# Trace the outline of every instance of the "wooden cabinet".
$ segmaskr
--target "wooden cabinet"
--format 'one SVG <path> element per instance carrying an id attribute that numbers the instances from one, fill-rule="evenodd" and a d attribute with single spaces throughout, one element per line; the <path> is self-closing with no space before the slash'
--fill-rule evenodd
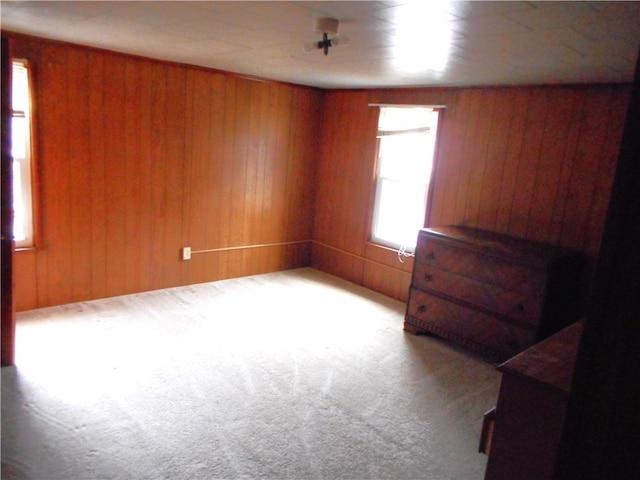
<path id="1" fill-rule="evenodd" d="M 577 322 L 497 367 L 502 373 L 500 390 L 496 408 L 486 416 L 479 450 L 489 455 L 486 469 L 485 480 L 552 480 L 557 451 L 562 432 L 577 350 L 582 331 L 582 324 Z"/>
<path id="2" fill-rule="evenodd" d="M 502 362 L 580 318 L 580 293 L 583 262 L 581 256 L 575 252 L 548 245 L 467 227 L 449 226 L 421 230 L 418 237 L 415 262 L 405 320 L 405 330 L 415 334 L 432 333 L 456 343 L 496 362 Z"/>

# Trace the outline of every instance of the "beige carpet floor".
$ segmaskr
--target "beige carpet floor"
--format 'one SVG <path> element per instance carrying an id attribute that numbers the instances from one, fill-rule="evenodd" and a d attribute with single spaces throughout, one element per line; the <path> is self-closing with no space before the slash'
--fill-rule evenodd
<path id="1" fill-rule="evenodd" d="M 2 479 L 215 479 L 258 478 L 289 479 L 399 479 L 482 480 L 487 458 L 477 452 L 483 413 L 494 405 L 500 380 L 493 366 L 433 337 L 414 337 L 402 331 L 404 304 L 326 274 L 307 268 L 36 310 L 17 314 L 17 367 L 2 368 Z"/>

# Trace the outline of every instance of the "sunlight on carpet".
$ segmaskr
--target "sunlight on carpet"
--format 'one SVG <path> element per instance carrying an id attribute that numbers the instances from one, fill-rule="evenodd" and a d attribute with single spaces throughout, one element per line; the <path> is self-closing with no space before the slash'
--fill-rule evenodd
<path id="1" fill-rule="evenodd" d="M 494 367 L 435 338 L 411 336 L 402 331 L 404 304 L 318 271 L 307 268 L 35 310 L 17 314 L 17 367 L 2 369 L 2 478 L 137 478 L 421 478 L 439 480 L 482 479 L 486 458 L 477 452 L 482 414 L 495 403 L 499 379 Z"/>

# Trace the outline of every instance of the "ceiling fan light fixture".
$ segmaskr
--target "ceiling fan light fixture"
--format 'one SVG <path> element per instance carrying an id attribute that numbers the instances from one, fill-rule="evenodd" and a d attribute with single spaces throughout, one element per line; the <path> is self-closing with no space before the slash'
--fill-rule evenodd
<path id="1" fill-rule="evenodd" d="M 329 35 L 336 35 L 338 31 L 339 23 L 339 19 L 327 18 L 316 18 L 315 23 L 315 27 L 314 31 L 326 33 Z"/>
<path id="2" fill-rule="evenodd" d="M 349 39 L 336 36 L 338 31 L 339 24 L 339 20 L 331 18 L 316 18 L 314 31 L 322 32 L 322 40 L 314 42 L 307 43 L 302 46 L 305 53 L 309 53 L 319 49 L 323 50 L 324 54 L 328 56 L 329 48 L 333 46 L 344 45 L 349 45 Z"/>

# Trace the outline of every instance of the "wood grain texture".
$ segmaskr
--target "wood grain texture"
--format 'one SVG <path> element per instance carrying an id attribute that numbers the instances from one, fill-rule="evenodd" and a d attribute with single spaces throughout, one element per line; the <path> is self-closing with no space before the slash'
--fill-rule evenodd
<path id="1" fill-rule="evenodd" d="M 105 147 L 108 140 L 106 134 L 104 112 L 107 108 L 109 99 L 105 97 L 105 59 L 101 56 L 93 61 L 93 74 L 88 77 L 88 120 L 87 124 L 88 132 L 88 148 L 87 157 L 93 160 L 87 164 L 90 205 L 89 213 L 91 217 L 90 222 L 91 226 L 89 240 L 91 247 L 91 259 L 89 263 L 91 267 L 92 277 L 103 280 L 94 283 L 91 296 L 99 298 L 107 296 L 106 284 L 105 280 L 107 264 L 106 260 L 107 240 L 106 217 L 109 206 L 106 201 L 106 191 L 105 172 L 109 165 L 105 153 Z"/>
<path id="2" fill-rule="evenodd" d="M 16 253 L 16 296 L 20 310 L 267 272 L 310 265 L 310 243 L 268 246 L 293 241 L 311 241 L 314 186 L 318 140 L 323 94 L 321 90 L 242 78 L 231 75 L 16 35 L 14 55 L 29 59 L 34 66 L 35 94 L 38 106 L 37 131 L 41 202 L 42 244 L 34 251 Z M 180 260 L 180 247 L 189 246 L 195 250 L 260 244 L 266 247 L 236 251 L 197 254 L 188 262 Z"/>
<path id="3" fill-rule="evenodd" d="M 14 54 L 32 60 L 38 111 L 37 142 L 41 244 L 35 253 L 16 255 L 18 310 L 264 272 L 310 264 L 405 301 L 410 277 L 394 253 L 382 253 L 369 245 L 370 214 L 374 193 L 376 109 L 370 104 L 444 105 L 433 186 L 430 225 L 462 224 L 584 250 L 592 259 L 596 255 L 605 218 L 629 92 L 629 86 L 386 89 L 326 91 L 262 81 L 16 35 Z M 189 263 L 180 260 L 180 247 L 189 246 L 194 250 L 296 241 L 311 240 L 315 243 L 195 255 Z"/>
<path id="4" fill-rule="evenodd" d="M 418 89 L 372 90 L 368 92 L 332 91 L 326 93 L 322 149 L 318 169 L 314 240 L 325 246 L 314 246 L 313 266 L 405 300 L 408 283 L 406 277 L 394 273 L 400 263 L 390 256 L 380 264 L 368 264 L 372 253 L 366 248 L 370 235 L 362 217 L 367 216 L 375 187 L 372 181 L 375 169 L 374 109 L 369 104 L 443 105 L 437 164 L 433 186 L 430 226 L 458 224 L 480 228 L 538 241 L 582 250 L 593 260 L 598 252 L 629 95 L 629 86 L 559 86 L 456 89 Z M 360 270 L 349 267 L 358 256 L 365 267 Z M 328 251 L 332 246 L 347 253 Z"/>
<path id="5" fill-rule="evenodd" d="M 105 72 L 104 95 L 109 107 L 103 110 L 104 122 L 105 148 L 104 153 L 106 161 L 103 179 L 106 208 L 104 220 L 105 228 L 105 275 L 102 280 L 106 297 L 117 295 L 122 291 L 126 268 L 126 264 L 123 260 L 123 254 L 126 250 L 125 215 L 128 198 L 126 186 L 124 179 L 127 169 L 124 140 L 126 126 L 123 115 L 126 108 L 125 93 L 125 57 L 114 55 L 105 60 Z M 47 134 L 43 132 L 43 142 Z"/>

